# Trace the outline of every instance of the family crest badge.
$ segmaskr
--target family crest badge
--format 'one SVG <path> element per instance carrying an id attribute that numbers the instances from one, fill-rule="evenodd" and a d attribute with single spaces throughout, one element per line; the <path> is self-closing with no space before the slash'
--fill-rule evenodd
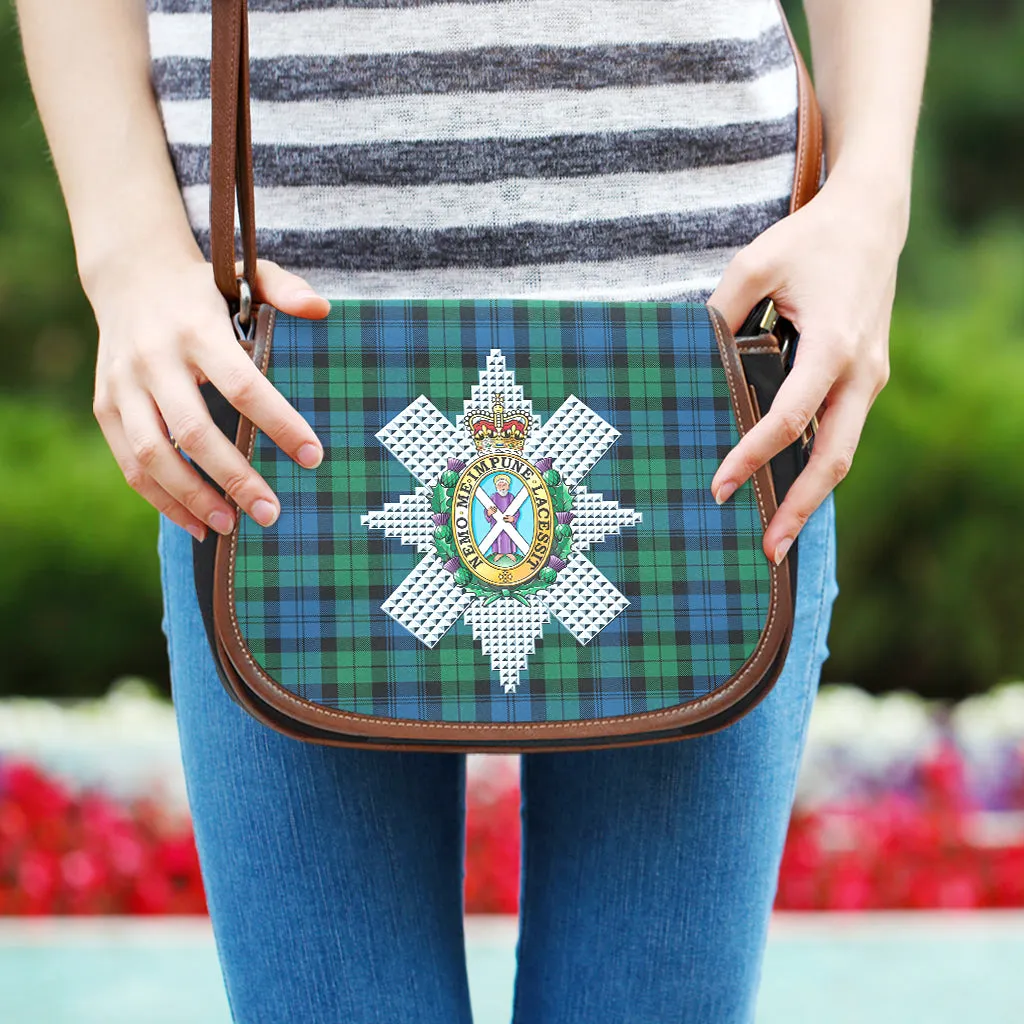
<path id="1" fill-rule="evenodd" d="M 382 605 L 382 610 L 432 648 L 461 617 L 470 626 L 506 693 L 516 692 L 520 676 L 552 616 L 585 645 L 630 604 L 627 598 L 586 556 L 587 549 L 641 521 L 641 514 L 586 488 L 582 480 L 619 437 L 619 432 L 573 394 L 542 424 L 498 349 L 492 349 L 459 419 L 454 422 L 422 395 L 380 430 L 376 437 L 420 482 L 413 492 L 362 516 L 362 524 L 416 547 L 425 556 Z"/>

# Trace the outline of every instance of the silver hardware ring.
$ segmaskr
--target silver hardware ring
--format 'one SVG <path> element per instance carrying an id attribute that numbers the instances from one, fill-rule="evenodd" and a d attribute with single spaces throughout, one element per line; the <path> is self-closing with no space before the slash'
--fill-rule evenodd
<path id="1" fill-rule="evenodd" d="M 248 328 L 251 316 L 252 306 L 252 294 L 250 286 L 244 277 L 238 277 L 237 282 L 239 290 L 239 298 L 238 321 L 243 328 Z"/>

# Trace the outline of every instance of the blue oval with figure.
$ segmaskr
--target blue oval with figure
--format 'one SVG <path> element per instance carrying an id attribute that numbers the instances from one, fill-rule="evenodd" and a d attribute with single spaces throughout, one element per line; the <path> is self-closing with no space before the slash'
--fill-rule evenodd
<path id="1" fill-rule="evenodd" d="M 453 497 L 452 526 L 459 558 L 474 576 L 493 585 L 509 587 L 526 582 L 538 573 L 549 557 L 554 540 L 554 514 L 551 496 L 540 472 L 532 463 L 517 454 L 489 452 L 469 463 L 456 484 Z"/>

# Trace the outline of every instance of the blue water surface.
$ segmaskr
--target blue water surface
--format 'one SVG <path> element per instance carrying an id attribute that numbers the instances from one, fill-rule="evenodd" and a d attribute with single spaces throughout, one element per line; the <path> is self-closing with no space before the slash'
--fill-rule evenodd
<path id="1" fill-rule="evenodd" d="M 1024 1017 L 1024 914 L 952 914 L 786 917 L 773 924 L 764 970 L 758 1024 L 1018 1024 Z M 10 1024 L 231 1024 L 209 927 L 204 921 L 110 921 L 22 922 L 0 920 L 0 1021 Z M 514 968 L 515 921 L 476 918 L 467 923 L 468 951 L 475 1024 L 508 1024 Z"/>

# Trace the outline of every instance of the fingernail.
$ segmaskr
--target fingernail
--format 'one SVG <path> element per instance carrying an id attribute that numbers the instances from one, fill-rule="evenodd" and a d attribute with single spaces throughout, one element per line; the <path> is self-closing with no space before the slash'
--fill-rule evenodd
<path id="1" fill-rule="evenodd" d="M 230 534 L 234 525 L 232 516 L 221 511 L 215 511 L 209 515 L 208 520 L 210 527 L 220 534 L 225 535 Z"/>
<path id="2" fill-rule="evenodd" d="M 714 496 L 717 504 L 722 505 L 736 490 L 736 484 L 731 481 L 727 481 L 718 487 L 718 489 Z"/>
<path id="3" fill-rule="evenodd" d="M 311 469 L 317 467 L 321 462 L 323 457 L 323 453 L 319 446 L 307 442 L 302 445 L 298 451 L 298 461 L 303 467 Z"/>
<path id="4" fill-rule="evenodd" d="M 256 522 L 265 527 L 268 527 L 273 524 L 277 517 L 277 509 L 272 503 L 264 499 L 259 499 L 253 504 L 251 513 Z"/>
<path id="5" fill-rule="evenodd" d="M 792 538 L 784 538 L 778 545 L 775 550 L 774 557 L 774 561 L 776 565 L 780 565 L 792 545 Z"/>
<path id="6" fill-rule="evenodd" d="M 293 293 L 293 297 L 298 300 L 321 299 L 320 295 L 314 290 L 306 288 L 297 290 Z"/>
<path id="7" fill-rule="evenodd" d="M 197 541 L 202 542 L 205 540 L 207 532 L 205 528 L 195 525 L 190 525 L 186 527 L 187 532 L 193 536 Z"/>

